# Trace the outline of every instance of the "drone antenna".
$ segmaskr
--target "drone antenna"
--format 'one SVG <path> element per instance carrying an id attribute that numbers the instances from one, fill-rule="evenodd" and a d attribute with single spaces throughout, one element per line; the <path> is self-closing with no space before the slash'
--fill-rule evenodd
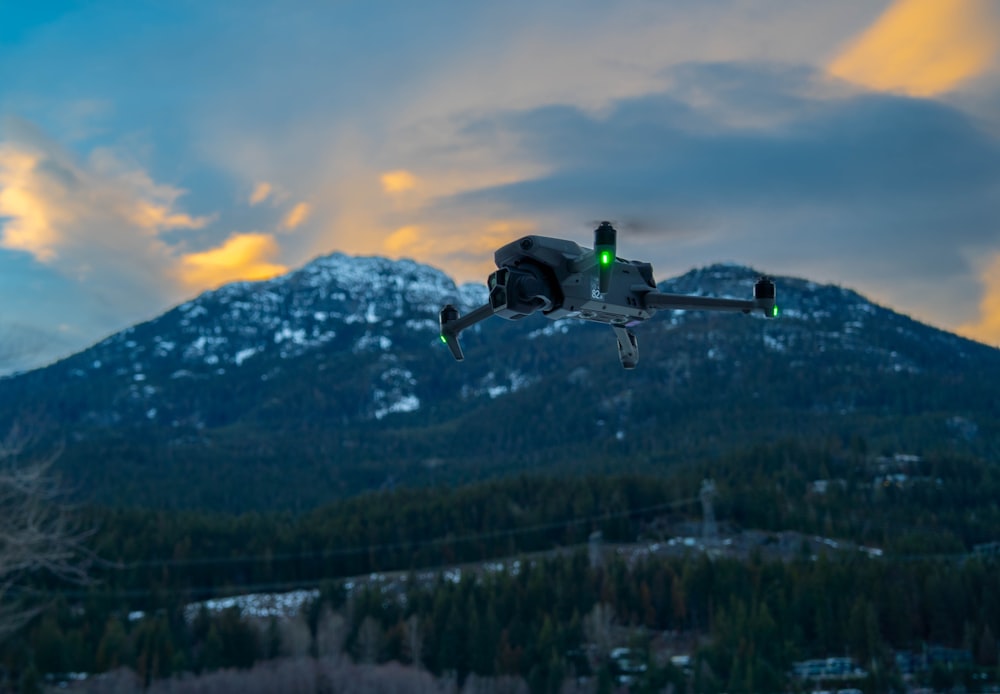
<path id="1" fill-rule="evenodd" d="M 608 293 L 610 287 L 613 267 L 616 257 L 616 241 L 617 231 L 609 221 L 602 221 L 594 232 L 594 251 L 597 262 L 599 277 L 599 289 L 602 294 Z"/>

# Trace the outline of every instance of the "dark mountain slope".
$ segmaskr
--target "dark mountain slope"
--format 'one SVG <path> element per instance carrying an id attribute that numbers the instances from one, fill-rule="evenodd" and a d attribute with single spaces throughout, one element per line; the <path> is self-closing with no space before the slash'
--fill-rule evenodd
<path id="1" fill-rule="evenodd" d="M 517 324 L 493 319 L 463 336 L 467 359 L 456 364 L 437 338 L 437 311 L 444 302 L 459 302 L 466 311 L 484 299 L 484 287 L 458 287 L 440 271 L 416 263 L 334 254 L 270 282 L 229 284 L 44 369 L 0 380 L 0 415 L 5 420 L 41 412 L 53 435 L 66 443 L 59 465 L 84 496 L 118 503 L 246 508 L 309 507 L 326 499 L 386 484 L 458 481 L 528 469 L 563 471 L 651 469 L 679 462 L 697 462 L 752 443 L 789 438 L 825 443 L 864 438 L 870 446 L 913 451 L 952 447 L 996 457 L 1000 411 L 1000 351 L 915 322 L 845 289 L 777 277 L 782 318 L 666 311 L 638 328 L 641 360 L 635 372 L 620 369 L 612 331 L 601 326 L 533 317 Z M 667 291 L 748 297 L 756 271 L 717 264 L 660 284 Z"/>

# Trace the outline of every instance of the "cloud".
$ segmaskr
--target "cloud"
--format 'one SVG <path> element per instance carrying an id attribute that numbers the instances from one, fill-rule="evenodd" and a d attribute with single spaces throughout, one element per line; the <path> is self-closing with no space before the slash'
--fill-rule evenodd
<path id="1" fill-rule="evenodd" d="M 380 181 L 384 192 L 391 195 L 411 190 L 417 185 L 417 178 L 411 173 L 405 170 L 396 170 L 383 173 L 380 177 Z"/>
<path id="2" fill-rule="evenodd" d="M 183 283 L 195 289 L 215 287 L 228 282 L 240 280 L 264 280 L 286 272 L 288 268 L 273 261 L 279 252 L 279 247 L 273 236 L 260 233 L 244 233 L 230 235 L 220 246 L 204 251 L 186 254 L 181 258 L 178 270 L 179 277 Z"/>
<path id="3" fill-rule="evenodd" d="M 1000 253 L 997 253 L 981 275 L 981 280 L 983 287 L 983 294 L 979 304 L 979 315 L 977 320 L 961 325 L 956 331 L 965 336 L 989 344 L 1000 347 Z"/>
<path id="4" fill-rule="evenodd" d="M 412 257 L 420 255 L 429 250 L 424 232 L 417 226 L 403 226 L 384 239 L 382 243 L 383 249 L 390 257 L 397 258 L 405 256 Z"/>
<path id="5" fill-rule="evenodd" d="M 829 70 L 833 75 L 875 90 L 899 92 L 913 96 L 930 97 L 946 92 L 983 73 L 994 64 L 1000 47 L 1000 17 L 993 6 L 996 0 L 896 0 L 871 26 L 847 45 L 830 63 Z"/>
<path id="6" fill-rule="evenodd" d="M 541 4 L 518 0 L 513 3 L 454 5 L 433 3 L 414 9 L 404 4 L 388 15 L 363 8 L 343 22 L 343 9 L 334 4 L 291 14 L 269 6 L 241 8 L 239 22 L 218 21 L 214 6 L 200 4 L 183 33 L 203 30 L 208 42 L 193 42 L 195 52 L 176 56 L 186 84 L 176 113 L 191 129 L 197 152 L 216 168 L 244 181 L 268 180 L 314 205 L 307 228 L 282 242 L 284 252 L 298 258 L 335 249 L 361 253 L 377 252 L 384 239 L 403 226 L 423 226 L 428 234 L 450 240 L 421 261 L 447 262 L 439 253 L 453 237 L 520 213 L 497 209 L 496 213 L 453 214 L 445 221 L 419 212 L 434 197 L 534 177 L 545 166 L 523 149 L 512 156 L 507 142 L 486 143 L 461 127 L 464 121 L 512 109 L 531 109 L 543 104 L 567 104 L 600 114 L 620 99 L 665 90 L 677 77 L 666 69 L 683 61 L 765 57 L 786 64 L 825 60 L 843 39 L 871 17 L 871 0 L 839 0 L 833 3 L 788 4 L 765 0 L 587 3 L 564 0 Z M 162 48 L 145 41 L 136 53 L 156 71 L 162 63 Z M 166 45 L 173 45 L 177 36 L 149 30 Z M 597 26 L 601 41 L 581 41 L 579 37 L 593 35 Z M 270 229 L 256 220 L 239 228 Z M 218 51 L 230 57 L 227 61 L 208 60 Z M 239 80 L 222 68 L 235 65 Z M 274 97 L 262 105 L 261 92 Z M 288 44 L 287 35 L 305 39 Z M 280 104 L 297 103 L 291 111 Z M 449 272 L 463 272 L 449 263 Z"/>
<path id="7" fill-rule="evenodd" d="M 649 210 L 721 210 L 767 203 L 818 204 L 845 202 L 881 205 L 892 197 L 919 204 L 920 194 L 939 195 L 987 193 L 998 180 L 1000 145 L 961 112 L 941 104 L 886 95 L 788 101 L 790 113 L 766 127 L 730 126 L 709 109 L 696 109 L 667 93 L 620 101 L 608 114 L 596 118 L 573 107 L 556 106 L 497 116 L 474 125 L 484 137 L 513 135 L 522 148 L 546 160 L 552 172 L 529 179 L 461 194 L 451 200 L 457 204 L 498 202 L 532 210 L 579 210 L 587 220 L 634 206 Z M 699 71 L 703 90 L 713 89 L 722 73 L 727 84 L 732 66 L 707 66 Z M 770 89 L 768 76 L 741 69 L 748 88 Z M 720 93 L 715 101 L 719 110 L 735 108 L 738 102 Z M 767 91 L 759 99 L 768 103 Z"/>
<path id="8" fill-rule="evenodd" d="M 298 202 L 289 212 L 282 221 L 281 226 L 284 230 L 294 230 L 307 220 L 311 211 L 311 206 L 305 202 Z"/>
<path id="9" fill-rule="evenodd" d="M 493 257 L 496 249 L 517 238 L 534 232 L 538 229 L 534 222 L 521 219 L 493 220 L 466 220 L 459 225 L 439 224 L 432 228 L 418 225 L 409 225 L 401 227 L 385 237 L 378 252 L 393 258 L 420 258 L 427 262 L 435 262 L 446 266 L 452 275 L 467 281 L 484 281 L 486 277 L 495 267 Z"/>
<path id="10" fill-rule="evenodd" d="M 266 182 L 258 182 L 254 188 L 249 199 L 249 205 L 254 206 L 263 202 L 272 194 L 273 188 L 271 184 Z"/>
<path id="11" fill-rule="evenodd" d="M 6 217 L 0 238 L 0 246 L 29 253 L 42 263 L 55 263 L 63 249 L 81 246 L 97 239 L 81 237 L 81 229 L 107 240 L 132 233 L 152 238 L 164 230 L 202 228 L 209 222 L 209 217 L 194 217 L 176 209 L 176 201 L 184 192 L 173 187 L 154 183 L 145 172 L 128 166 L 106 149 L 95 149 L 87 162 L 77 162 L 64 150 L 34 133 L 22 140 L 0 143 L 0 217 Z"/>
<path id="12" fill-rule="evenodd" d="M 24 299 L 12 305 L 4 319 L 37 326 L 42 313 L 54 322 L 70 324 L 74 338 L 82 343 L 152 316 L 194 292 L 232 280 L 259 279 L 286 271 L 277 259 L 281 251 L 273 237 L 263 234 L 235 234 L 219 244 L 216 215 L 193 215 L 179 205 L 185 190 L 155 180 L 149 172 L 125 154 L 107 147 L 95 148 L 82 158 L 50 139 L 29 123 L 17 122 L 8 127 L 0 144 L 0 273 L 2 289 Z M 211 247 L 208 251 L 190 252 L 197 245 Z"/>
<path id="13" fill-rule="evenodd" d="M 641 220 L 642 233 L 622 234 L 622 244 L 637 243 L 663 274 L 717 259 L 733 259 L 776 271 L 851 284 L 924 319 L 955 326 L 973 317 L 960 309 L 977 293 L 969 259 L 1000 244 L 1000 141 L 963 113 L 943 103 L 879 93 L 843 94 L 833 84 L 824 92 L 822 76 L 807 73 L 790 80 L 785 68 L 726 64 L 684 67 L 683 80 L 698 82 L 697 101 L 680 90 L 621 100 L 600 115 L 562 105 L 487 116 L 465 126 L 481 139 L 511 142 L 545 167 L 548 172 L 523 180 L 440 198 L 433 207 L 435 213 L 513 215 L 536 221 L 546 233 L 575 235 L 588 242 L 591 219 Z M 741 108 L 745 116 L 733 123 L 730 113 Z"/>
<path id="14" fill-rule="evenodd" d="M 42 203 L 45 195 L 44 182 L 36 179 L 39 160 L 37 156 L 6 144 L 0 150 L 0 217 L 7 217 L 0 243 L 5 248 L 26 251 L 42 261 L 52 261 L 59 238 L 55 225 L 63 220 L 53 218 L 59 216 L 58 211 L 49 209 Z"/>

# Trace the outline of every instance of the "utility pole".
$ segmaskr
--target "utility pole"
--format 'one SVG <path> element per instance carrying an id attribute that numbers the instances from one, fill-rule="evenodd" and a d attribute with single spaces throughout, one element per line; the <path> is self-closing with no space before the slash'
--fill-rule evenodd
<path id="1" fill-rule="evenodd" d="M 715 542 L 718 536 L 718 532 L 713 505 L 713 500 L 716 495 L 716 487 L 713 479 L 705 479 L 702 483 L 699 495 L 702 504 L 703 514 L 703 518 L 702 539 L 707 543 Z"/>

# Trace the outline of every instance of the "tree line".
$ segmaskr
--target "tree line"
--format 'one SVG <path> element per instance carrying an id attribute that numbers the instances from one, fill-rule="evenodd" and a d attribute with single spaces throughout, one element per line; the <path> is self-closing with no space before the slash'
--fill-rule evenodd
<path id="1" fill-rule="evenodd" d="M 469 676 L 522 678 L 533 692 L 559 692 L 565 680 L 611 681 L 616 664 L 610 653 L 614 647 L 630 647 L 646 664 L 641 691 L 657 691 L 671 681 L 682 687 L 690 677 L 696 691 L 758 692 L 782 690 L 794 684 L 787 674 L 796 660 L 849 654 L 870 673 L 859 685 L 880 692 L 900 683 L 893 652 L 933 644 L 968 650 L 974 662 L 967 671 L 996 673 L 1000 601 L 1000 571 L 994 562 L 971 560 L 956 564 L 933 561 L 893 563 L 859 555 L 833 560 L 803 557 L 790 561 L 711 559 L 704 554 L 648 557 L 631 564 L 622 557 L 595 567 L 583 552 L 521 561 L 517 569 L 465 572 L 459 580 L 442 576 L 428 585 L 412 579 L 396 591 L 372 584 L 348 591 L 342 581 L 332 581 L 296 615 L 286 618 L 242 616 L 237 608 L 186 616 L 183 604 L 169 603 L 134 620 L 117 611 L 86 603 L 82 611 L 63 599 L 27 631 L 24 639 L 5 647 L 5 665 L 27 661 L 31 672 L 99 672 L 128 666 L 147 684 L 180 673 L 208 673 L 224 668 L 249 668 L 262 661 L 285 657 L 348 657 L 359 665 L 397 662 L 463 683 Z M 669 662 L 669 638 L 685 634 L 695 663 L 687 676 Z"/>
<path id="2" fill-rule="evenodd" d="M 680 675 L 655 657 L 657 633 L 693 634 L 700 690 L 756 691 L 783 682 L 793 660 L 848 652 L 884 679 L 892 672 L 892 650 L 931 643 L 969 650 L 979 668 L 996 667 L 996 636 L 1000 623 L 996 565 L 969 552 L 997 526 L 998 477 L 988 461 L 942 454 L 907 463 L 907 485 L 873 485 L 885 465 L 858 440 L 820 450 L 782 443 L 719 459 L 709 470 L 719 490 L 715 511 L 724 529 L 798 530 L 883 547 L 884 557 L 814 557 L 806 551 L 782 561 L 714 559 L 702 555 L 654 556 L 634 564 L 615 560 L 596 567 L 574 549 L 598 529 L 609 543 L 668 537 L 672 522 L 696 522 L 701 512 L 694 494 L 707 470 L 677 464 L 668 475 L 559 478 L 536 476 L 509 477 L 462 487 L 384 491 L 342 501 L 305 514 L 265 513 L 244 514 L 92 508 L 83 515 L 94 532 L 86 541 L 96 561 L 89 587 L 68 586 L 41 575 L 22 589 L 50 599 L 50 607 L 15 638 L 0 644 L 0 661 L 8 673 L 96 672 L 126 666 L 150 682 L 179 672 L 207 672 L 285 657 L 345 655 L 359 662 L 403 662 L 442 677 L 519 677 L 537 692 L 584 671 L 605 682 L 615 665 L 599 649 L 628 644 L 650 657 L 647 681 L 664 682 Z M 261 620 L 232 611 L 185 617 L 185 605 L 211 596 L 324 585 L 324 590 L 295 620 Z M 388 598 L 372 586 L 346 590 L 345 577 L 392 571 L 411 577 L 423 569 L 523 555 L 520 571 L 464 572 L 461 581 L 404 581 L 406 588 Z M 832 481 L 821 494 L 812 482 Z"/>

